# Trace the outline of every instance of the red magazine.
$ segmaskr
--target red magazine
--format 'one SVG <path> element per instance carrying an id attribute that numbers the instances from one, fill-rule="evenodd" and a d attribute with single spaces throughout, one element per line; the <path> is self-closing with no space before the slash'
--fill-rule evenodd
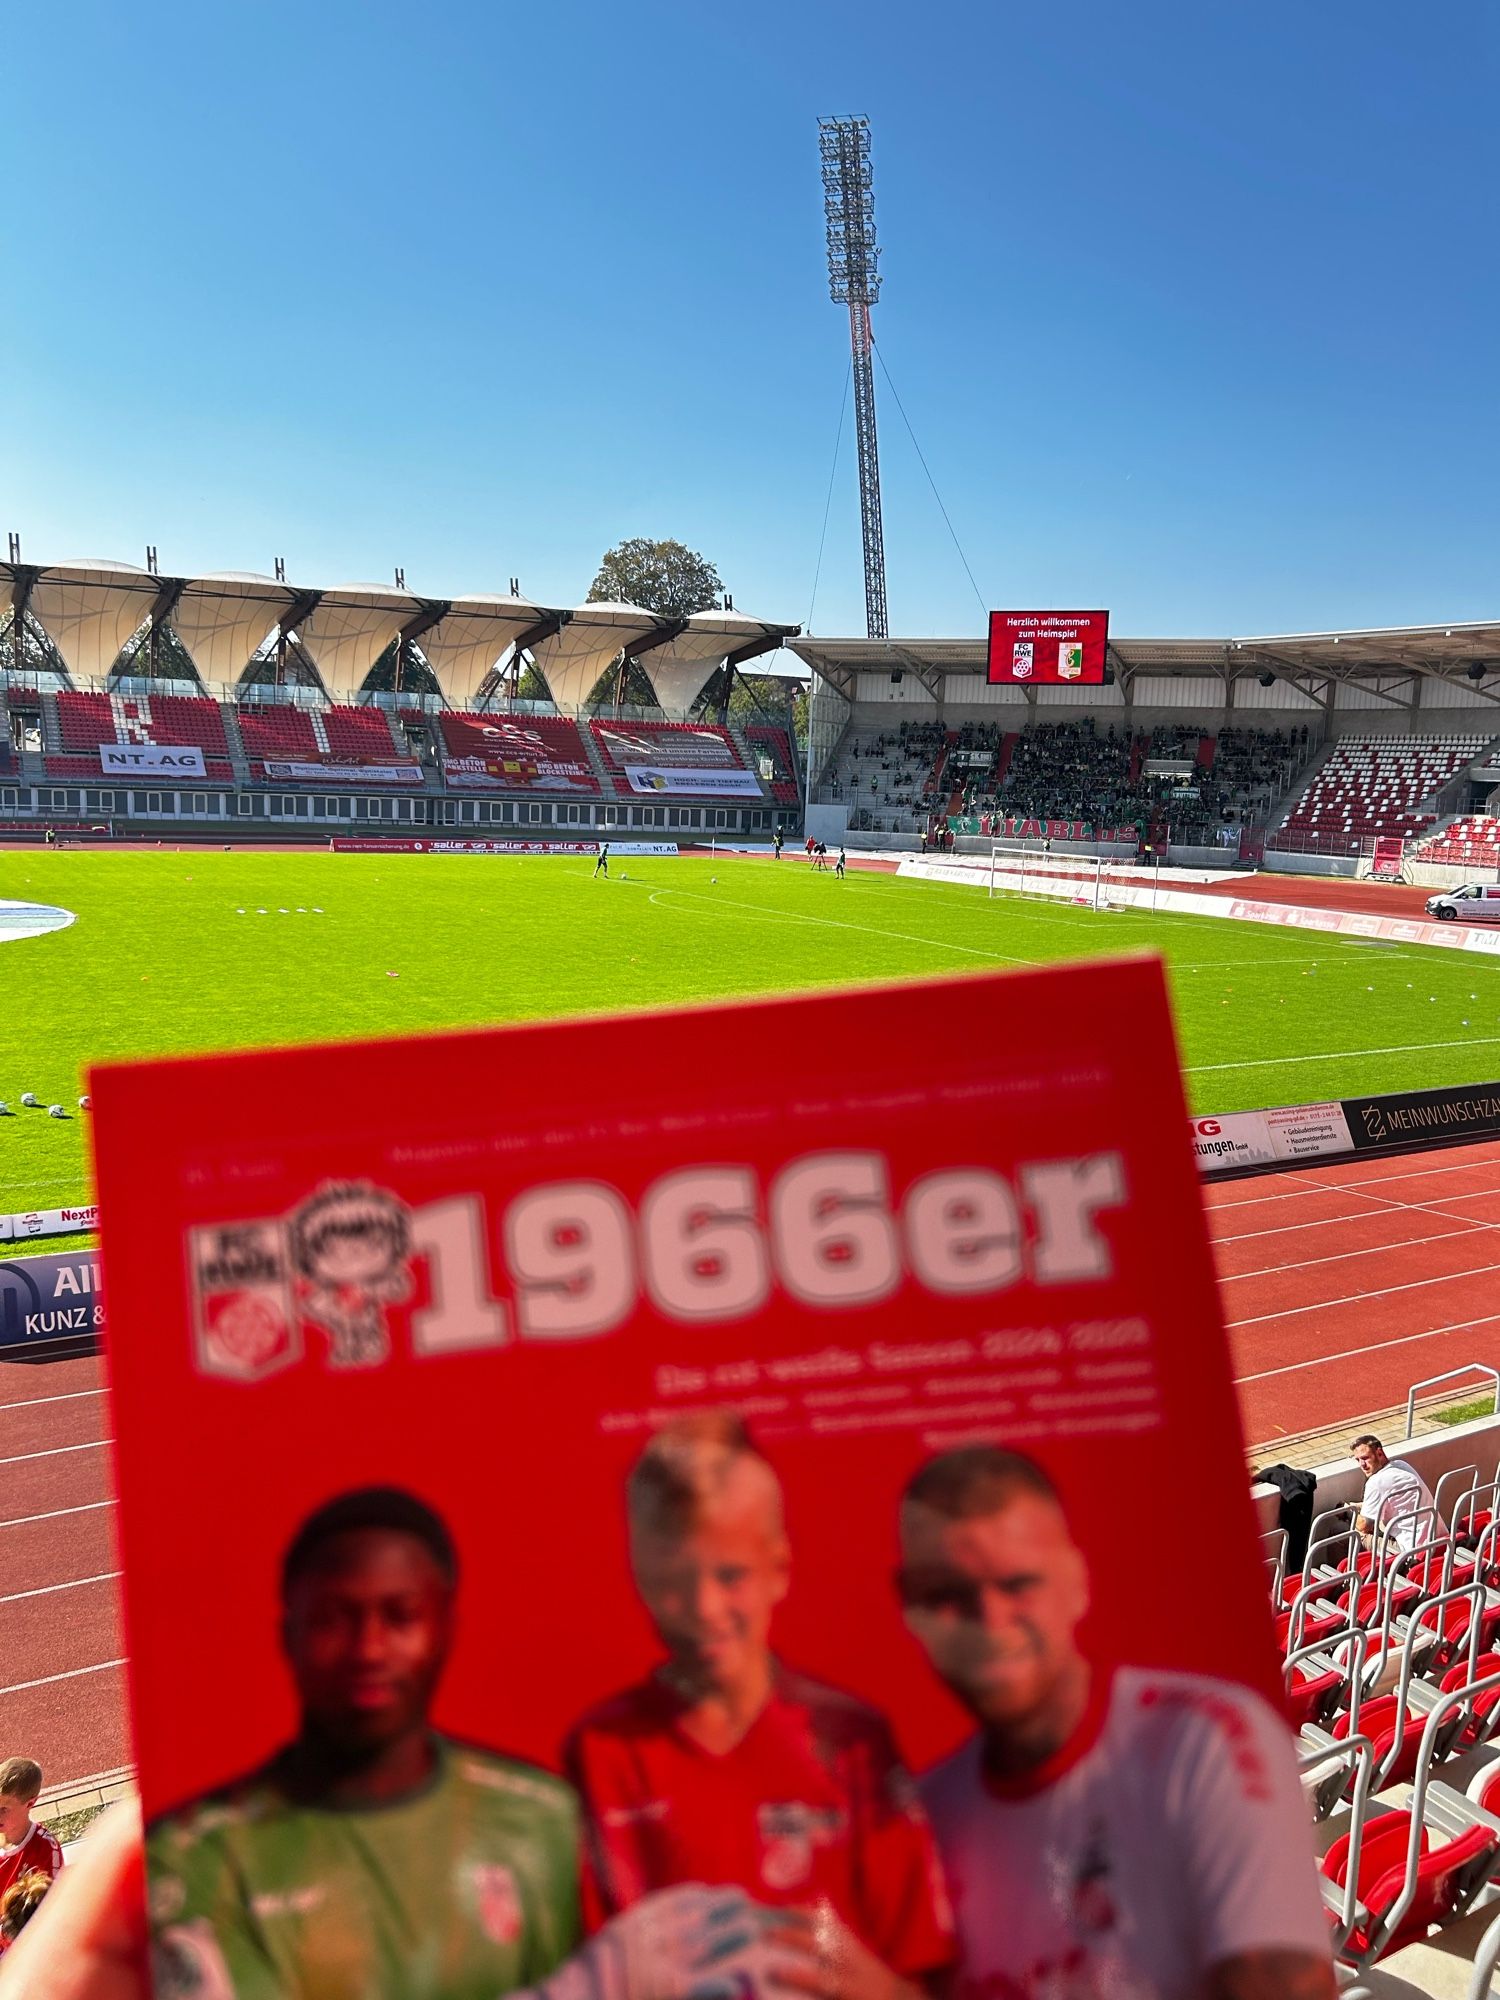
<path id="1" fill-rule="evenodd" d="M 846 2000 L 871 1969 L 979 1994 L 1195 1993 L 1209 1966 L 1271 1948 L 1316 1963 L 1323 1936 L 1288 1738 L 1233 1392 L 1160 966 L 1143 960 L 403 1041 L 105 1067 L 92 1077 L 134 1726 L 163 1981 L 200 1991 L 491 1995 L 560 1978 L 655 2000 L 774 1982 L 773 1952 L 812 1952 Z"/>

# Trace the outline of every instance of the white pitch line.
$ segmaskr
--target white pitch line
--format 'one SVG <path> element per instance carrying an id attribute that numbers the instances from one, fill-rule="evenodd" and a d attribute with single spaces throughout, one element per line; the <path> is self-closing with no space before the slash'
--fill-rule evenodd
<path id="1" fill-rule="evenodd" d="M 1467 1048 L 1500 1044 L 1500 1037 L 1481 1037 L 1476 1036 L 1453 1040 L 1308 1054 L 1185 1066 L 1184 1074 L 1200 1074 L 1222 1071 L 1368 1058 L 1377 1055 L 1423 1052 L 1463 1047 Z"/>
<path id="2" fill-rule="evenodd" d="M 123 1668 L 127 1664 L 124 1658 L 117 1658 L 85 1667 L 0 1687 L 0 1696 L 9 1695 L 107 1670 Z"/>
<path id="3" fill-rule="evenodd" d="M 83 1391 L 64 1393 L 52 1396 L 0 1404 L 0 1414 L 8 1411 L 103 1395 L 105 1391 L 101 1387 Z"/>
<path id="4" fill-rule="evenodd" d="M 12 1526 L 28 1525 L 89 1511 L 94 1511 L 115 1506 L 117 1502 L 112 1498 L 31 1515 L 0 1520 L 0 1530 Z"/>
<path id="5" fill-rule="evenodd" d="M 1490 1275 L 1500 1270 L 1500 1264 L 1493 1263 L 1453 1273 L 1429 1276 L 1398 1284 L 1331 1298 L 1324 1298 L 1293 1307 L 1225 1322 L 1230 1331 L 1312 1312 L 1328 1311 L 1346 1304 L 1364 1304 L 1381 1298 L 1416 1289 L 1422 1290 L 1480 1275 Z"/>
<path id="6" fill-rule="evenodd" d="M 1295 1362 L 1233 1379 L 1235 1387 L 1245 1384 L 1334 1362 L 1344 1362 L 1374 1352 L 1446 1334 L 1467 1332 L 1474 1328 L 1500 1320 L 1500 1313 L 1477 1318 L 1471 1318 L 1440 1327 L 1340 1351 L 1334 1354 L 1306 1357 Z"/>
<path id="7" fill-rule="evenodd" d="M 89 1449 L 98 1449 L 113 1442 L 110 1438 L 1 1458 L 0 1466 L 6 1466 Z"/>
<path id="8" fill-rule="evenodd" d="M 651 891 L 649 901 L 660 908 L 659 897 L 674 896 L 708 903 L 711 907 L 741 909 L 768 921 L 801 923 L 860 932 L 879 937 L 921 944 L 929 948 L 976 956 L 994 962 L 1033 967 L 1046 962 L 954 943 L 902 933 L 847 921 L 782 911 L 772 911 L 703 893 L 667 887 Z"/>
<path id="9" fill-rule="evenodd" d="M 48 1595 L 118 1578 L 123 1572 L 116 1570 L 84 1578 L 0 1596 L 0 1605 Z"/>
<path id="10" fill-rule="evenodd" d="M 1278 1276 L 1312 1267 L 1353 1258 L 1386 1253 L 1459 1237 L 1471 1237 L 1488 1225 L 1472 1224 L 1465 1228 L 1399 1241 L 1383 1241 L 1378 1244 L 1339 1252 L 1323 1257 L 1305 1259 L 1292 1263 L 1250 1271 L 1219 1274 L 1219 1285 Z M 1240 1239 L 1218 1239 L 1222 1241 L 1253 1240 L 1253 1236 Z"/>

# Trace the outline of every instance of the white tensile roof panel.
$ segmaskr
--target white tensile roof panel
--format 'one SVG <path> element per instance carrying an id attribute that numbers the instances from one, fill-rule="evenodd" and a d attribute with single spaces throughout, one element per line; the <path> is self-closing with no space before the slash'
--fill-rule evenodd
<path id="1" fill-rule="evenodd" d="M 169 620 L 205 682 L 235 683 L 295 597 L 290 588 L 270 578 L 246 573 L 234 573 L 195 579 L 186 583 Z"/>
<path id="2" fill-rule="evenodd" d="M 523 633 L 537 624 L 547 613 L 541 608 L 516 598 L 480 595 L 456 599 L 437 625 L 422 633 L 416 641 L 437 677 L 447 700 L 460 703 L 470 701 L 488 673 Z"/>
<path id="3" fill-rule="evenodd" d="M 607 603 L 589 603 L 579 608 L 561 631 L 532 648 L 532 658 L 545 681 L 559 709 L 581 709 L 607 667 L 620 652 L 660 628 L 661 620 L 638 607 Z"/>
<path id="4" fill-rule="evenodd" d="M 71 674 L 83 678 L 104 680 L 128 640 L 149 615 L 160 586 L 158 578 L 131 565 L 91 561 L 49 566 L 38 574 L 28 606 L 48 635 Z"/>
<path id="5" fill-rule="evenodd" d="M 331 697 L 346 700 L 359 691 L 378 657 L 422 608 L 418 600 L 406 593 L 375 584 L 353 584 L 326 590 L 316 608 L 297 628 L 298 638 Z"/>
<path id="6" fill-rule="evenodd" d="M 685 717 L 707 683 L 728 654 L 766 635 L 768 628 L 760 621 L 733 611 L 709 610 L 691 615 L 684 630 L 670 641 L 643 654 L 640 663 L 665 714 Z"/>

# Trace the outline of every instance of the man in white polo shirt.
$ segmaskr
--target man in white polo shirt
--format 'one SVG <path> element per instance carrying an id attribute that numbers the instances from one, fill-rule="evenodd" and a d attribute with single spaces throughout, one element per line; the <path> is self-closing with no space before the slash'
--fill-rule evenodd
<path id="1" fill-rule="evenodd" d="M 948 1451 L 920 1468 L 902 1496 L 900 1588 L 907 1622 L 938 1674 L 975 1717 L 979 1732 L 920 1782 L 955 1907 L 959 1952 L 953 2000 L 1334 2000 L 1335 1989 L 1307 1819 L 1288 1730 L 1257 1695 L 1238 1685 L 1184 1672 L 1104 1666 L 1085 1657 L 1075 1639 L 1089 1602 L 1089 1574 L 1048 1474 L 1031 1459 L 993 1446 Z"/>
<path id="2" fill-rule="evenodd" d="M 1392 1553 L 1398 1556 L 1431 1539 L 1436 1515 L 1425 1511 L 1434 1508 L 1433 1496 L 1419 1474 L 1407 1461 L 1389 1459 L 1379 1439 L 1370 1433 L 1356 1438 L 1350 1448 L 1354 1460 L 1366 1477 L 1357 1529 L 1367 1541 L 1385 1529 Z"/>

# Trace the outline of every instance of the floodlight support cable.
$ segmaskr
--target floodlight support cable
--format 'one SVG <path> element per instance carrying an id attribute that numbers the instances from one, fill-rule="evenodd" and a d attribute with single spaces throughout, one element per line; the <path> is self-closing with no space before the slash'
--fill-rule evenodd
<path id="1" fill-rule="evenodd" d="M 845 376 L 834 450 L 825 502 L 825 508 L 806 626 L 808 633 L 813 631 L 813 617 L 822 564 L 846 413 L 852 368 L 852 361 Z"/>
<path id="2" fill-rule="evenodd" d="M 978 602 L 982 615 L 987 618 L 988 609 L 959 540 L 909 418 L 902 403 L 882 351 L 875 349 L 889 387 L 955 548 Z"/>

